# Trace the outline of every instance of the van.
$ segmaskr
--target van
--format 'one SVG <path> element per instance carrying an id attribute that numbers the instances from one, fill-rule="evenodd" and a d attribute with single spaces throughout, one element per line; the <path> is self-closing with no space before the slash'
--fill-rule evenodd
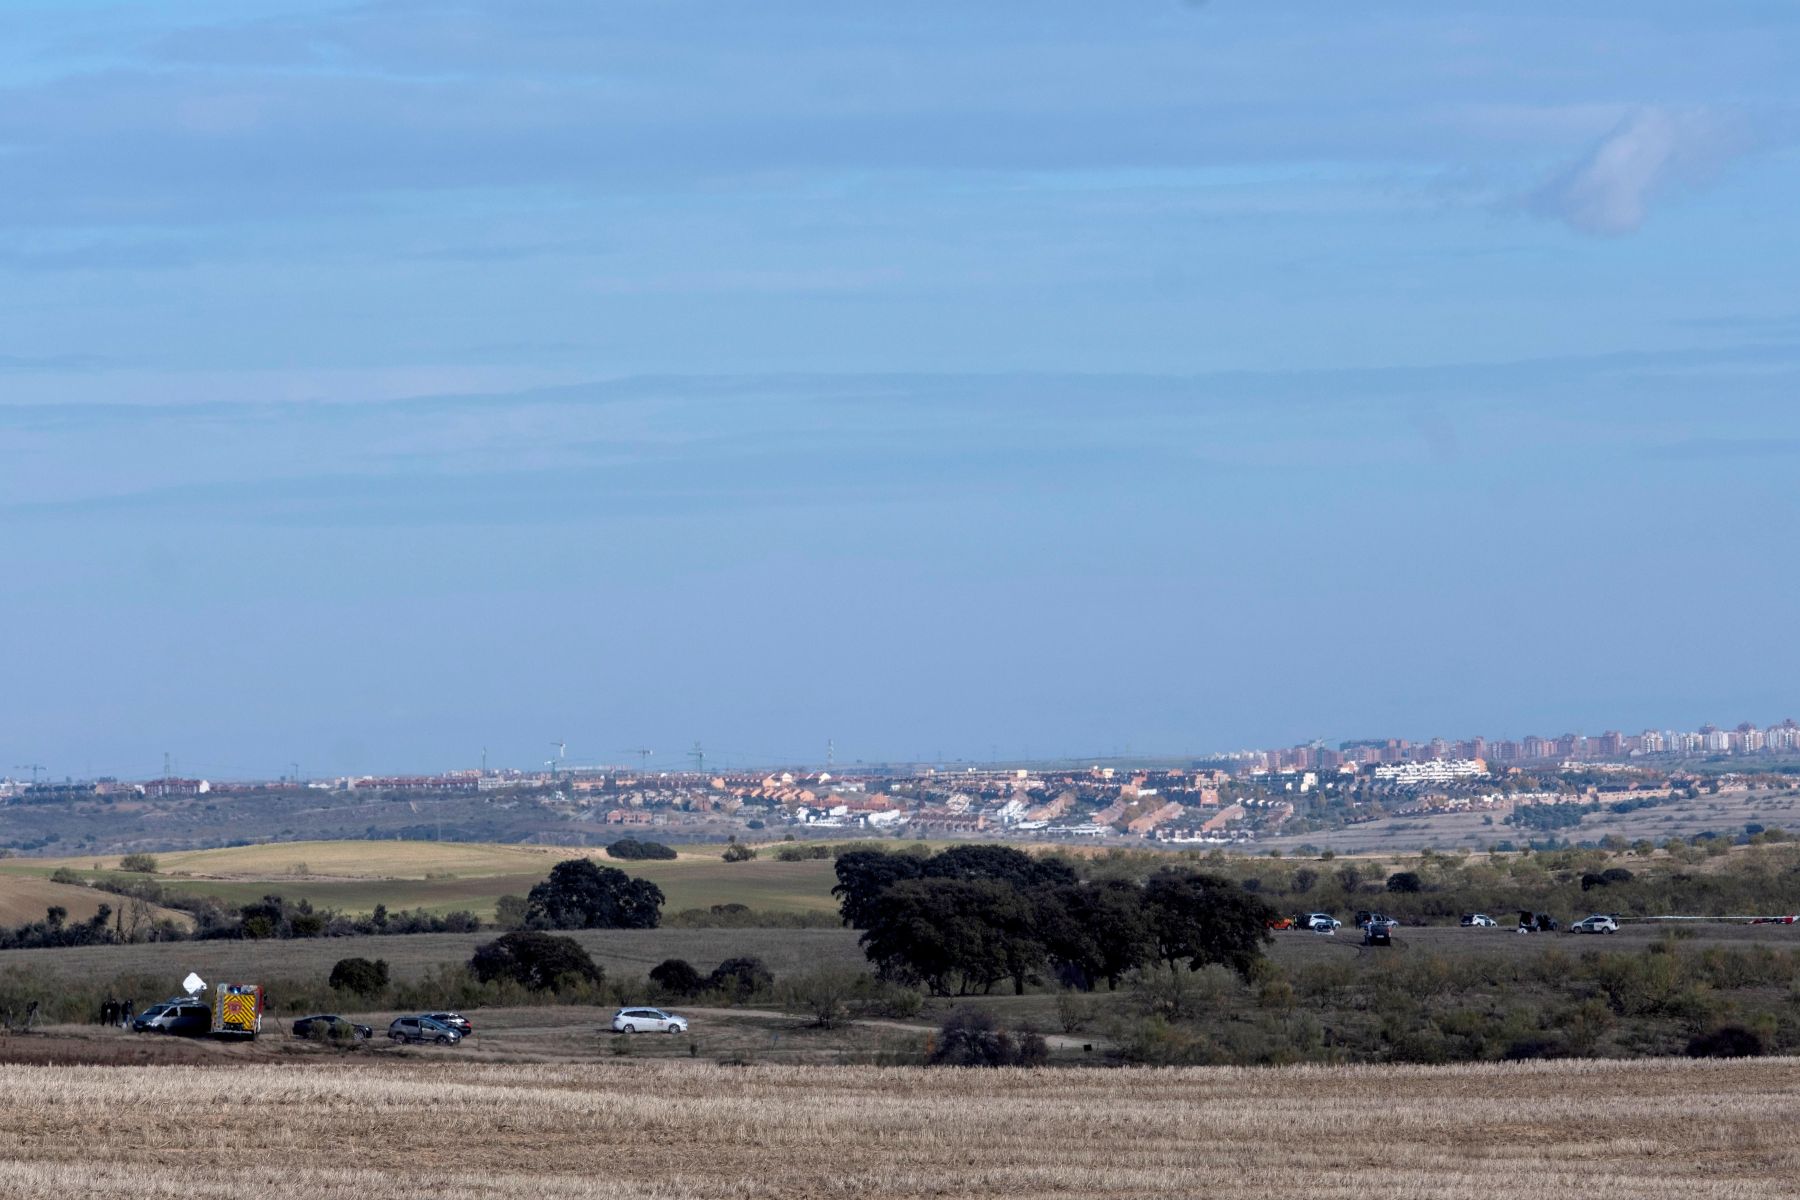
<path id="1" fill-rule="evenodd" d="M 212 1024 L 211 1010 L 203 1003 L 196 1000 L 156 1004 L 133 1020 L 132 1028 L 134 1032 L 149 1032 L 170 1034 L 178 1036 L 203 1036 L 210 1032 Z"/>

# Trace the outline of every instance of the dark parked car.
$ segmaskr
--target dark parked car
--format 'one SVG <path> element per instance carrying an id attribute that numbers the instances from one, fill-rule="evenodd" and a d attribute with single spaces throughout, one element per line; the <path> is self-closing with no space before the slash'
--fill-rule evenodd
<path id="1" fill-rule="evenodd" d="M 336 1014 L 318 1014 L 295 1019 L 292 1023 L 291 1029 L 294 1036 L 304 1038 L 317 1036 L 330 1037 L 347 1037 L 347 1034 L 339 1032 L 340 1028 L 354 1031 L 355 1037 L 365 1040 L 373 1037 L 373 1028 L 367 1025 L 353 1023 Z"/>
<path id="2" fill-rule="evenodd" d="M 464 1037 L 470 1036 L 473 1032 L 472 1023 L 465 1017 L 459 1013 L 453 1012 L 430 1012 L 422 1015 L 427 1018 L 453 1028 Z"/>
<path id="3" fill-rule="evenodd" d="M 399 1043 L 417 1043 L 428 1042 L 440 1045 L 454 1045 L 462 1041 L 462 1034 L 450 1026 L 424 1016 L 396 1018 L 391 1024 L 388 1031 L 389 1038 Z"/>
<path id="4" fill-rule="evenodd" d="M 203 1036 L 211 1031 L 212 1016 L 208 1007 L 200 1003 L 164 1003 L 152 1006 L 134 1020 L 132 1026 L 134 1032 L 153 1032 L 184 1036 Z"/>

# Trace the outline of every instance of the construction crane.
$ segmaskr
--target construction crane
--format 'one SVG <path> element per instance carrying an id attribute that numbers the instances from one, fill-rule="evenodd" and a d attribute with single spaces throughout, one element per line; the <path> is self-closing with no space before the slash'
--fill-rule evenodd
<path id="1" fill-rule="evenodd" d="M 550 768 L 550 773 L 553 780 L 557 777 L 558 768 L 566 756 L 566 742 L 562 740 L 556 740 L 548 743 L 559 751 L 556 758 L 547 761 L 546 765 Z"/>
<path id="2" fill-rule="evenodd" d="M 33 787 L 37 785 L 41 775 L 47 768 L 43 764 L 34 763 L 28 764 L 14 764 L 13 770 L 27 770 L 31 772 L 31 779 Z"/>
<path id="3" fill-rule="evenodd" d="M 629 749 L 622 752 L 639 755 L 640 761 L 640 774 L 647 774 L 648 759 L 654 754 L 654 750 L 650 748 L 639 747 Z"/>

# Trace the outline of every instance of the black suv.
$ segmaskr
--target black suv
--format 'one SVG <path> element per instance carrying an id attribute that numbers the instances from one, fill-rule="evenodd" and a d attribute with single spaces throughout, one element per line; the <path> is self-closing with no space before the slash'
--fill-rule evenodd
<path id="1" fill-rule="evenodd" d="M 373 1030 L 371 1026 L 349 1022 L 340 1016 L 332 1014 L 319 1014 L 295 1019 L 290 1028 L 295 1037 L 310 1038 L 315 1036 L 349 1038 L 343 1030 L 353 1031 L 356 1038 L 366 1040 L 373 1037 Z"/>

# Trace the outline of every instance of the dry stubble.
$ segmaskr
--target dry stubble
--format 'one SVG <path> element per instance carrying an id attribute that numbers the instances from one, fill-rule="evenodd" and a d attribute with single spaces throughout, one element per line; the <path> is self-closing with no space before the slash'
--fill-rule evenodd
<path id="1" fill-rule="evenodd" d="M 0 1067 L 0 1196 L 350 1198 L 531 1197 L 684 1198 L 872 1196 L 1267 1197 L 1431 1197 L 1448 1200 L 1578 1195 L 1584 1200 L 1791 1195 L 1800 1157 L 1800 1061 L 1632 1062 L 1433 1069 L 1348 1068 L 973 1072 L 629 1062 L 574 1068 L 407 1063 L 204 1067 Z"/>

